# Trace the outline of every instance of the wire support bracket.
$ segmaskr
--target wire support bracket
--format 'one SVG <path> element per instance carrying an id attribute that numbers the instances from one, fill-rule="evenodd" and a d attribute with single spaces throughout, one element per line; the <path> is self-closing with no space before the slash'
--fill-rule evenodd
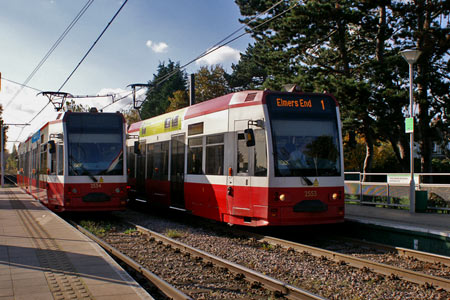
<path id="1" fill-rule="evenodd" d="M 67 98 L 71 98 L 75 97 L 72 94 L 64 92 L 44 91 L 37 94 L 38 95 L 46 96 L 53 105 L 55 108 L 55 110 L 59 112 L 64 106 L 64 104 Z"/>
<path id="2" fill-rule="evenodd" d="M 136 99 L 136 87 L 140 89 L 145 87 L 150 88 L 150 84 L 140 83 L 134 83 L 136 84 L 131 84 L 126 87 L 131 87 L 133 91 L 133 108 L 139 111 L 145 101 L 145 98 L 144 100 L 140 100 Z"/>

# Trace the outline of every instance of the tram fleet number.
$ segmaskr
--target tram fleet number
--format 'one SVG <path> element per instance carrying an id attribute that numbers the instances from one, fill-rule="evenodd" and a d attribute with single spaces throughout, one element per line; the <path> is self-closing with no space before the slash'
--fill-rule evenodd
<path id="1" fill-rule="evenodd" d="M 304 195 L 306 198 L 317 197 L 317 191 L 315 190 L 306 190 L 305 192 L 304 190 Z"/>
<path id="2" fill-rule="evenodd" d="M 91 183 L 91 189 L 97 189 L 101 188 L 101 183 Z"/>

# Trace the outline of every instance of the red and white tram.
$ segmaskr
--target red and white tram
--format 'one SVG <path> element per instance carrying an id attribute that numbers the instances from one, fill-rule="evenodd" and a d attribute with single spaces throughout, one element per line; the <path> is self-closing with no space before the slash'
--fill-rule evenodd
<path id="1" fill-rule="evenodd" d="M 324 224 L 344 221 L 344 176 L 341 128 L 338 104 L 330 94 L 273 92 L 269 91 L 244 91 L 230 94 L 182 109 L 132 124 L 128 131 L 129 136 L 135 136 L 127 140 L 130 190 L 130 199 L 158 204 L 188 211 L 195 215 L 229 223 L 250 226 Z"/>
<path id="2" fill-rule="evenodd" d="M 125 209 L 127 201 L 126 179 L 125 120 L 121 113 L 98 113 L 94 108 L 89 112 L 65 112 L 62 118 L 47 123 L 18 147 L 19 161 L 19 169 L 17 177 L 18 184 L 50 209 L 56 211 L 109 211 Z"/>

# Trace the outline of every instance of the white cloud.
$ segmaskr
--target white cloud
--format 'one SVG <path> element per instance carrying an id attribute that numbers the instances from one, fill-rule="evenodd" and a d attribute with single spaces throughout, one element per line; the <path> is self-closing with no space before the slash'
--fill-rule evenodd
<path id="1" fill-rule="evenodd" d="M 228 46 L 224 46 L 214 51 L 202 58 L 196 61 L 197 65 L 212 65 L 221 64 L 227 62 L 232 62 L 234 63 L 239 61 L 240 57 L 240 51 L 232 48 Z M 217 48 L 218 47 L 207 50 L 210 51 Z"/>
<path id="2" fill-rule="evenodd" d="M 167 44 L 163 42 L 155 43 L 150 40 L 149 39 L 146 43 L 146 46 L 156 53 L 163 53 L 167 52 L 168 48 L 168 46 Z"/>
<path id="3" fill-rule="evenodd" d="M 117 111 L 126 110 L 130 108 L 132 104 L 132 97 L 131 90 L 126 90 L 119 88 L 102 88 L 96 95 L 114 95 L 114 97 L 102 97 L 75 99 L 76 104 L 80 104 L 84 106 L 95 107 L 100 110 L 101 109 L 105 112 L 113 112 Z"/>
<path id="4" fill-rule="evenodd" d="M 38 96 L 36 91 L 25 88 L 23 89 L 3 112 L 2 117 L 6 124 L 24 124 L 29 122 L 32 118 L 37 117 L 27 126 L 20 126 L 10 125 L 7 134 L 8 142 L 7 147 L 10 151 L 13 146 L 13 141 L 24 141 L 29 135 L 38 130 L 47 122 L 55 119 L 57 114 L 54 110 L 51 104 L 46 106 L 48 99 L 43 96 Z M 0 94 L 0 102 L 3 106 L 10 101 L 19 89 L 19 85 L 9 82 L 2 82 L 4 85 Z M 43 110 L 38 116 L 37 113 L 43 109 Z"/>

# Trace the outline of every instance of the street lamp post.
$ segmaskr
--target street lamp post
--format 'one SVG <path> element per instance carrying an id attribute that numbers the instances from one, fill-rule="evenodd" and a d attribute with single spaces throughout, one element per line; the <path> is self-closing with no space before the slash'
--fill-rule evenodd
<path id="1" fill-rule="evenodd" d="M 414 118 L 413 113 L 413 103 L 414 105 L 413 96 L 413 65 L 415 64 L 421 53 L 421 51 L 413 49 L 408 49 L 400 52 L 403 57 L 409 65 L 409 82 L 410 80 L 409 90 L 410 97 L 409 116 L 410 118 Z M 414 128 L 413 126 L 410 132 L 410 192 L 410 212 L 413 213 L 415 212 L 415 192 L 414 169 Z"/>

